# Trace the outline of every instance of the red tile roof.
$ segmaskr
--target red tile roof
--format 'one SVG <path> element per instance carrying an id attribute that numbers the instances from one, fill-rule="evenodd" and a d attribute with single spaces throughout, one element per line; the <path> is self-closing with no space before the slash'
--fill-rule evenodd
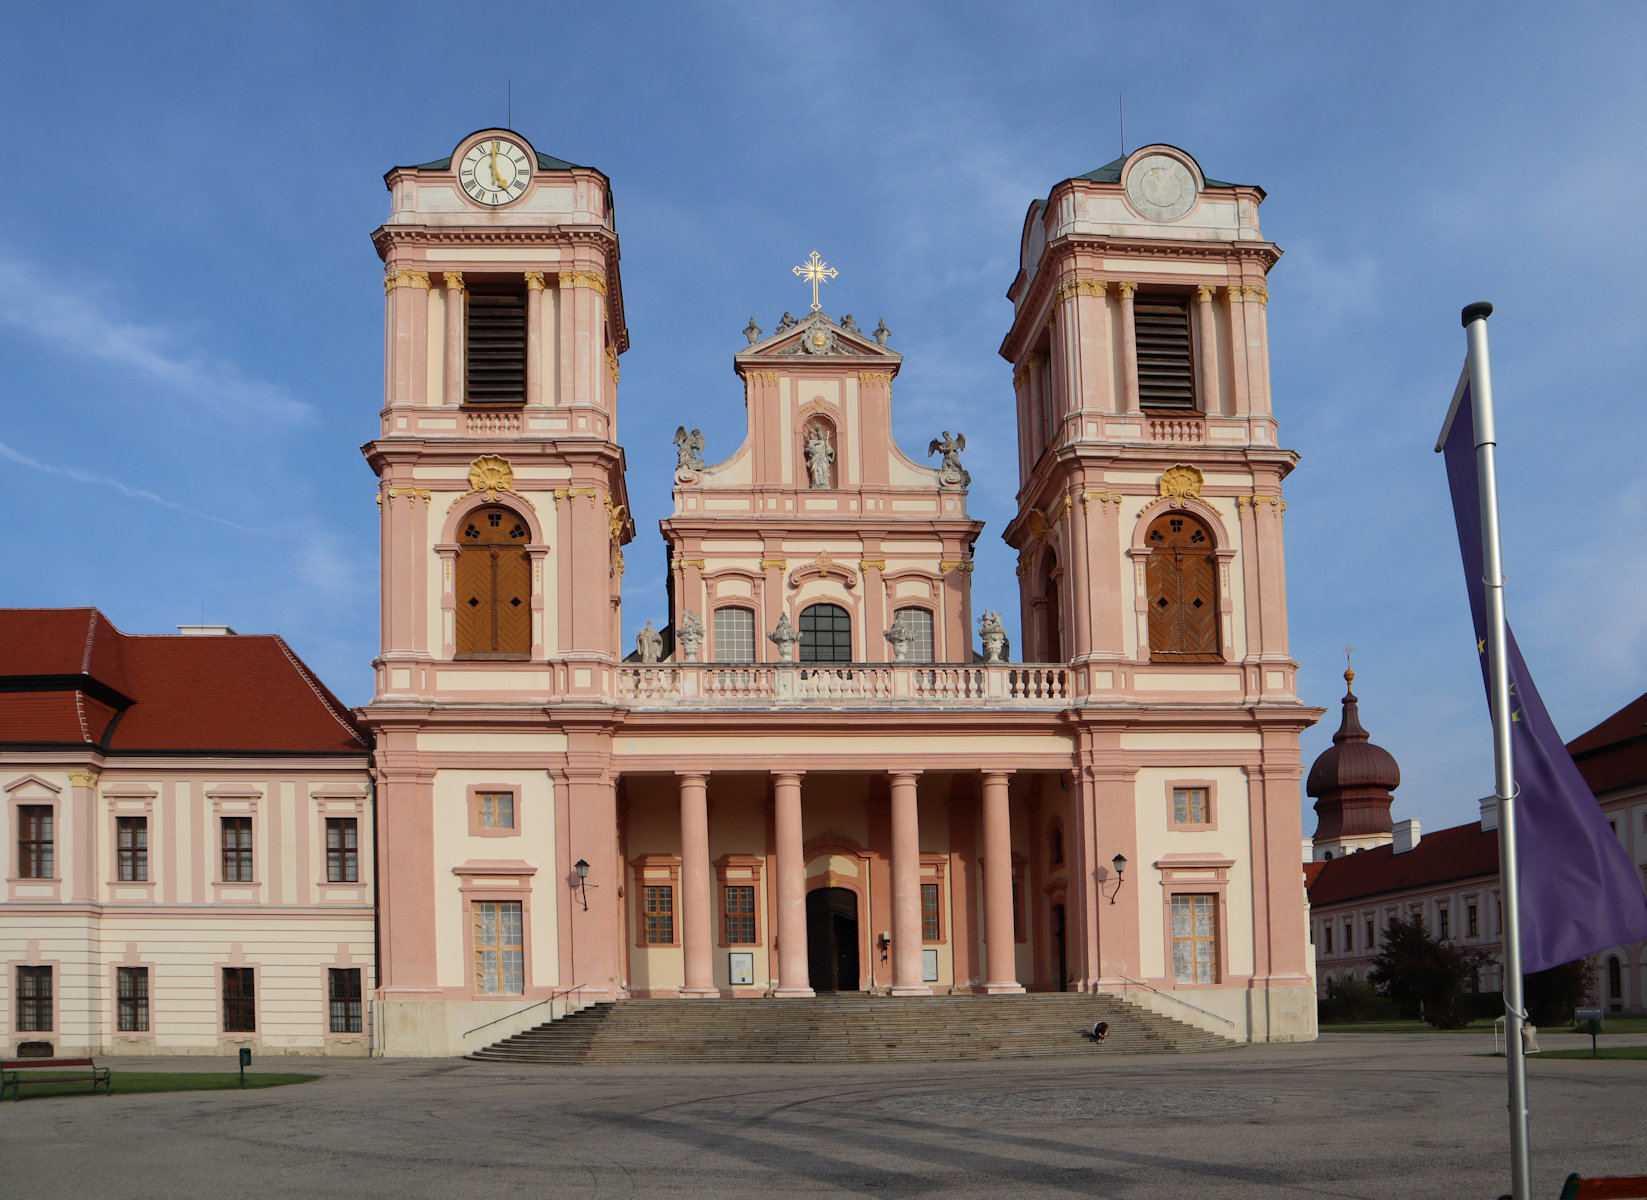
<path id="1" fill-rule="evenodd" d="M 44 610 L 0 609 L 0 743 L 97 745 L 111 753 L 362 754 L 369 740 L 348 712 L 278 636 L 135 636 L 121 633 L 96 609 Z"/>
<path id="2" fill-rule="evenodd" d="M 1568 744 L 1568 749 L 1580 771 L 1595 793 L 1599 794 L 1647 782 L 1647 695 L 1646 693 Z"/>
<path id="3" fill-rule="evenodd" d="M 1482 876 L 1496 876 L 1499 868 L 1497 830 L 1483 831 L 1478 822 L 1424 834 L 1415 848 L 1397 856 L 1389 845 L 1345 855 L 1323 863 L 1308 889 L 1311 905 L 1319 906 Z"/>

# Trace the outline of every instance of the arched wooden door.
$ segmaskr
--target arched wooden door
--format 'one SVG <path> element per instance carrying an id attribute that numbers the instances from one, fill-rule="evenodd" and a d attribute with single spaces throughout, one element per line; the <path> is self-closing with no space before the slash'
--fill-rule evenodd
<path id="1" fill-rule="evenodd" d="M 1145 535 L 1150 550 L 1146 570 L 1149 617 L 1148 624 L 1151 658 L 1184 661 L 1219 661 L 1218 570 L 1211 533 L 1197 517 L 1177 510 L 1154 519 Z"/>
<path id="2" fill-rule="evenodd" d="M 525 659 L 531 650 L 531 567 L 525 544 L 531 539 L 525 522 L 507 508 L 489 505 L 472 513 L 460 532 L 460 547 L 455 574 L 456 622 L 456 655 L 461 659 Z"/>

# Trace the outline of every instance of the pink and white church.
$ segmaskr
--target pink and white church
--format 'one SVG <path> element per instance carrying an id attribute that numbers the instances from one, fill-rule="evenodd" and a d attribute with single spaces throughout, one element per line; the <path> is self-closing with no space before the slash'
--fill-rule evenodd
<path id="1" fill-rule="evenodd" d="M 148 818 L 157 826 L 186 810 L 190 838 L 146 830 L 170 855 L 153 869 L 188 875 L 196 952 L 161 970 L 145 1000 L 149 1050 L 221 1047 L 231 960 L 238 990 L 286 970 L 279 1049 L 407 1055 L 463 1054 L 581 1004 L 634 997 L 746 997 L 752 1005 L 846 989 L 905 996 L 1062 990 L 1116 993 L 1237 1040 L 1282 1041 L 1315 1036 L 1315 989 L 1300 861 L 1299 734 L 1322 714 L 1300 702 L 1287 638 L 1283 481 L 1298 459 L 1282 445 L 1269 391 L 1266 275 L 1281 253 L 1258 229 L 1263 189 L 1210 180 L 1184 151 L 1158 144 L 1059 184 L 1027 210 L 1002 355 L 1011 366 L 1021 486 L 1005 539 L 1019 554 L 1021 654 L 1012 662 L 1000 614 L 974 611 L 965 437 L 936 429 L 926 456 L 896 446 L 891 409 L 902 360 L 886 334 L 813 310 L 727 347 L 748 414 L 743 444 L 711 463 L 696 429 L 677 432 L 672 510 L 659 521 L 669 559 L 668 607 L 631 647 L 621 636 L 624 547 L 636 533 L 618 435 L 620 358 L 629 348 L 612 192 L 604 174 L 541 154 L 516 132 L 492 128 L 464 138 L 446 159 L 389 171 L 390 218 L 372 237 L 385 266 L 385 382 L 380 435 L 363 450 L 380 483 L 382 640 L 371 703 L 347 715 L 351 753 L 283 783 L 282 803 L 309 850 L 284 856 L 282 904 L 324 904 L 331 819 L 359 805 L 357 903 L 368 896 L 375 952 L 351 923 L 345 960 L 367 966 L 360 1037 L 329 1031 L 325 988 L 341 960 L 333 929 L 270 919 L 268 787 L 225 791 L 213 775 L 247 777 L 246 757 L 120 760 L 114 747 L 0 739 L 13 869 L 0 910 L 0 1017 L 11 1044 L 46 1035 L 21 1028 L 23 969 L 53 964 L 61 1049 L 119 1050 L 109 922 L 140 930 L 153 897 L 111 881 L 120 854 L 110 820 L 142 794 L 182 798 Z M 37 847 L 43 808 L 65 846 L 51 869 L 90 873 L 50 894 L 22 875 L 25 832 Z M 229 859 L 215 827 L 229 811 L 253 858 L 235 905 L 209 903 Z M 163 981 L 199 1001 L 168 1014 Z M 121 942 L 134 965 L 148 952 L 140 934 Z"/>

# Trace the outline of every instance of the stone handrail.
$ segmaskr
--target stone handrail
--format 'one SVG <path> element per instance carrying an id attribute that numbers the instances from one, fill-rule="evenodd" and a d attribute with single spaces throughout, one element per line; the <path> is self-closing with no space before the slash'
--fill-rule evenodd
<path id="1" fill-rule="evenodd" d="M 1058 664 L 866 664 L 756 663 L 744 664 L 694 663 L 624 664 L 618 675 L 618 699 L 640 707 L 744 705 L 750 703 L 804 706 L 903 704 L 976 707 L 987 706 L 1063 708 L 1069 704 L 1069 669 Z"/>
<path id="2" fill-rule="evenodd" d="M 1205 421 L 1198 417 L 1149 418 L 1148 424 L 1150 441 L 1177 444 L 1201 444 L 1205 437 Z"/>

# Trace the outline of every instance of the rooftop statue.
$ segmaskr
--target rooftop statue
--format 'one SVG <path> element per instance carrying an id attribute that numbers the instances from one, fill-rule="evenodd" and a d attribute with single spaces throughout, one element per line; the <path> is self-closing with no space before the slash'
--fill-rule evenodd
<path id="1" fill-rule="evenodd" d="M 783 332 L 795 327 L 799 323 L 789 311 L 785 311 L 777 326 L 777 332 Z"/>
<path id="2" fill-rule="evenodd" d="M 705 444 L 705 439 L 700 429 L 694 429 L 689 433 L 684 426 L 679 426 L 675 435 L 674 443 L 677 448 L 677 472 L 697 472 L 703 470 L 705 464 L 700 456 Z"/>
<path id="3" fill-rule="evenodd" d="M 959 454 L 967 447 L 964 434 L 951 435 L 948 431 L 943 431 L 942 438 L 932 440 L 929 446 L 928 456 L 939 453 L 943 455 L 940 467 L 941 480 L 944 484 L 964 486 L 969 486 L 971 479 L 970 473 L 964 470 L 961 464 Z"/>
<path id="4" fill-rule="evenodd" d="M 750 346 L 757 344 L 761 337 L 763 332 L 758 326 L 753 316 L 749 320 L 748 325 L 743 332 L 747 339 Z"/>
<path id="5" fill-rule="evenodd" d="M 641 663 L 652 664 L 659 662 L 661 658 L 663 642 L 662 636 L 654 627 L 649 619 L 645 626 L 637 635 L 636 641 Z"/>
<path id="6" fill-rule="evenodd" d="M 700 649 L 704 638 L 704 628 L 695 611 L 688 610 L 684 615 L 676 631 L 676 640 L 680 645 L 685 661 L 696 661 Z"/>
<path id="7" fill-rule="evenodd" d="M 887 345 L 890 335 L 890 330 L 885 326 L 884 319 L 880 319 L 876 329 L 873 333 L 876 342 L 883 347 Z"/>
<path id="8" fill-rule="evenodd" d="M 1006 644 L 1006 635 L 999 611 L 986 609 L 979 623 L 979 632 L 984 651 L 984 662 L 995 663 L 1003 661 L 1002 655 Z"/>
<path id="9" fill-rule="evenodd" d="M 775 629 L 767 634 L 767 638 L 778 647 L 781 661 L 790 662 L 794 645 L 800 641 L 800 636 L 794 629 L 786 612 L 781 614 Z"/>

